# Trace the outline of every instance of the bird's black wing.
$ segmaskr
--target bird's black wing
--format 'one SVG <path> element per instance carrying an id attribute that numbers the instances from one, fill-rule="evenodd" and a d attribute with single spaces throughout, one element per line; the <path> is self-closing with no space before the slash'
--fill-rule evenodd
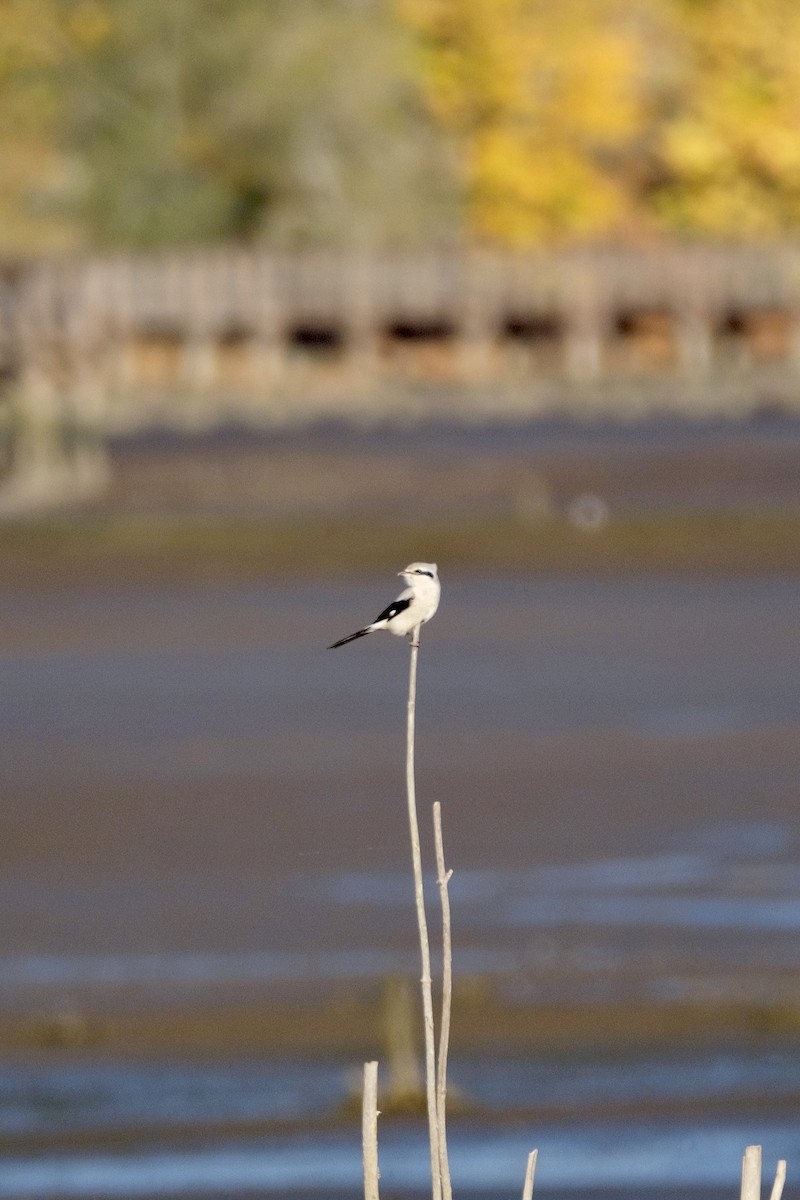
<path id="1" fill-rule="evenodd" d="M 404 611 L 410 606 L 412 597 L 395 600 L 383 610 L 371 625 L 360 630 L 332 644 L 329 648 L 336 648 L 362 637 L 373 631 L 374 626 L 384 621 L 388 622 Z"/>
<path id="2" fill-rule="evenodd" d="M 389 621 L 394 618 L 409 607 L 411 603 L 411 597 L 400 599 L 394 601 L 383 610 L 375 619 L 373 624 L 377 624 L 382 621 Z"/>

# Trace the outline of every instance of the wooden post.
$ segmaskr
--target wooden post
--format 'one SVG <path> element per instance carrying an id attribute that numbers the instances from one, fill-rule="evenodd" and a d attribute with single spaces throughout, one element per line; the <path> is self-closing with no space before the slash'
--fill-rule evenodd
<path id="1" fill-rule="evenodd" d="M 676 319 L 677 325 L 677 338 L 679 362 L 684 373 L 691 376 L 706 376 L 713 366 L 713 319 L 710 311 L 690 305 L 681 310 Z"/>
<path id="2" fill-rule="evenodd" d="M 379 308 L 376 292 L 379 269 L 375 257 L 362 251 L 356 254 L 346 274 L 347 282 L 347 294 L 344 298 L 346 349 L 352 374 L 357 386 L 368 387 L 380 371 L 380 329 Z"/>
<path id="3" fill-rule="evenodd" d="M 383 1011 L 384 1039 L 386 1058 L 387 1077 L 384 1095 L 384 1105 L 391 1106 L 413 1103 L 425 1094 L 418 1056 L 415 1034 L 416 1002 L 408 978 L 392 975 L 387 978 L 384 988 Z"/>
<path id="4" fill-rule="evenodd" d="M 590 382 L 599 378 L 602 373 L 604 329 L 599 310 L 595 308 L 583 308 L 567 314 L 565 326 L 565 371 L 570 378 L 578 382 Z"/>
<path id="5" fill-rule="evenodd" d="M 95 262 L 89 261 L 69 279 L 69 294 L 66 298 L 65 355 L 68 366 L 65 401 L 72 427 L 72 444 L 69 451 L 70 466 L 77 495 L 88 496 L 100 494 L 108 483 L 110 476 L 110 463 L 104 440 L 103 420 L 105 413 L 107 379 L 104 367 L 107 359 L 108 335 L 101 271 Z"/>
<path id="6" fill-rule="evenodd" d="M 454 280 L 458 294 L 450 296 L 449 302 L 453 310 L 459 314 L 458 340 L 459 374 L 462 381 L 471 386 L 483 384 L 491 378 L 496 334 L 494 318 L 497 282 L 495 261 L 486 255 L 474 253 L 464 256 L 462 277 Z"/>
<path id="7" fill-rule="evenodd" d="M 563 315 L 564 333 L 564 369 L 568 377 L 577 382 L 591 382 L 600 377 L 603 367 L 603 344 L 608 332 L 607 327 L 608 316 L 601 298 L 602 293 L 598 278 L 598 265 L 582 254 L 579 258 L 567 261 L 561 281 L 559 306 Z"/>
<path id="8" fill-rule="evenodd" d="M 262 252 L 254 261 L 251 280 L 252 332 L 249 347 L 252 369 L 258 391 L 269 394 L 278 383 L 286 370 L 286 355 L 280 303 L 278 295 L 278 273 L 276 261 Z"/>
<path id="9" fill-rule="evenodd" d="M 217 374 L 217 337 L 213 325 L 213 308 L 212 299 L 220 283 L 216 275 L 220 266 L 200 255 L 196 255 L 182 265 L 181 278 L 173 281 L 185 297 L 184 316 L 186 323 L 181 355 L 180 380 L 192 392 L 207 392 L 214 386 Z M 170 261 L 166 267 L 174 265 Z"/>
<path id="10" fill-rule="evenodd" d="M 106 302 L 109 325 L 109 384 L 111 392 L 129 393 L 137 384 L 137 370 L 134 346 L 136 330 L 136 323 L 134 299 L 135 295 L 135 265 L 130 256 L 119 256 L 104 265 Z"/>
<path id="11" fill-rule="evenodd" d="M 16 390 L 17 430 L 12 450 L 10 477 L 5 481 L 3 503 L 22 510 L 29 505 L 46 504 L 56 499 L 63 484 L 65 461 L 61 431 L 62 417 L 62 398 L 59 391 L 60 355 L 58 284 L 54 269 L 41 263 L 22 283 L 17 303 L 16 334 L 20 357 L 18 386 Z"/>

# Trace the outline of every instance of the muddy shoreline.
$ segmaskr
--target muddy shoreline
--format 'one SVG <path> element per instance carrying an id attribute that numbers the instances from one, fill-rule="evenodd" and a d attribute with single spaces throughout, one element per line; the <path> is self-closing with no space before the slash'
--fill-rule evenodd
<path id="1" fill-rule="evenodd" d="M 182 1008 L 152 1003 L 125 1011 L 111 1003 L 77 1009 L 8 1014 L 0 1018 L 0 1054 L 73 1051 L 140 1056 L 175 1054 L 207 1057 L 241 1055 L 354 1056 L 355 1060 L 382 1053 L 385 1019 L 382 999 L 370 988 L 369 993 L 330 1000 L 308 997 L 241 1007 L 235 1003 Z M 642 1047 L 712 1047 L 729 1043 L 767 1045 L 776 1040 L 800 1039 L 800 1007 L 789 1004 L 760 1005 L 735 1003 L 510 1005 L 486 992 L 479 1000 L 454 1000 L 452 1043 L 455 1052 L 499 1055 L 544 1052 L 617 1050 L 628 1054 Z"/>
<path id="2" fill-rule="evenodd" d="M 800 570 L 800 506 L 793 509 L 753 509 L 713 512 L 654 513 L 611 517 L 603 527 L 584 531 L 559 513 L 528 520 L 513 514 L 411 521 L 350 516 L 283 518 L 136 514 L 47 518 L 0 525 L 0 594 L 78 586 L 198 584 L 271 581 L 277 577 L 298 582 L 370 577 L 389 568 L 387 546 L 393 563 L 416 558 L 422 545 L 428 557 L 446 564 L 450 579 L 488 572 L 502 579 L 610 579 L 627 577 L 752 578 L 761 575 L 792 576 Z"/>

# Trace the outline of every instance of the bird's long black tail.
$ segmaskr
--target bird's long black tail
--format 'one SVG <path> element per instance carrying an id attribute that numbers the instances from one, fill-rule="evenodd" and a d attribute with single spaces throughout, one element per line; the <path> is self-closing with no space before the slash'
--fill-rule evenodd
<path id="1" fill-rule="evenodd" d="M 337 648 L 361 637 L 371 632 L 371 627 L 366 627 L 337 641 L 327 648 Z"/>

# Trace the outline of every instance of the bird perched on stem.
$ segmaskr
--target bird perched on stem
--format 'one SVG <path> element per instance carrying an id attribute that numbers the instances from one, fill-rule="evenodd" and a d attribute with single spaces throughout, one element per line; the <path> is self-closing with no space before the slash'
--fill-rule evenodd
<path id="1" fill-rule="evenodd" d="M 428 621 L 436 613 L 440 598 L 440 585 L 436 563 L 414 562 L 398 573 L 408 585 L 393 602 L 386 607 L 371 624 L 332 644 L 329 648 L 336 648 L 371 633 L 386 630 L 398 636 L 411 635 L 415 629 Z"/>

